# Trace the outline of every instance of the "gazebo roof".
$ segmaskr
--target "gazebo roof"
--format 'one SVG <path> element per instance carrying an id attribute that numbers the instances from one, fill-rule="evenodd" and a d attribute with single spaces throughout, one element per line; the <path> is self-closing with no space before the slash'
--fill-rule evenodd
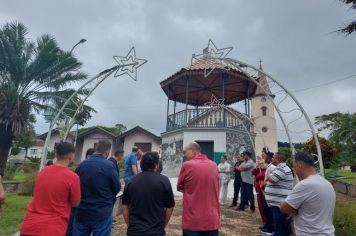
<path id="1" fill-rule="evenodd" d="M 186 88 L 188 83 L 188 99 L 187 101 L 189 105 L 202 106 L 211 100 L 211 96 L 214 95 L 218 98 L 224 98 L 224 104 L 229 105 L 237 102 L 254 95 L 257 85 L 249 80 L 247 76 L 241 72 L 238 68 L 219 59 L 210 58 L 203 60 L 197 60 L 187 67 L 183 68 L 160 83 L 162 88 L 166 94 L 171 100 L 183 103 L 186 103 Z M 211 72 L 208 77 L 204 76 L 206 70 Z"/>

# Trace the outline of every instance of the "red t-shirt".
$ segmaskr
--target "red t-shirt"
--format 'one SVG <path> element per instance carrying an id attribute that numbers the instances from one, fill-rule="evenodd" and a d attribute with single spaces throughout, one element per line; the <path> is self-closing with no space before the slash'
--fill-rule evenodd
<path id="1" fill-rule="evenodd" d="M 66 167 L 56 165 L 52 165 L 42 169 L 38 175 L 35 186 L 33 199 L 29 205 L 20 231 L 22 233 L 20 234 L 42 236 L 60 236 L 65 235 L 69 219 L 71 207 L 71 202 L 79 201 L 81 196 L 80 189 L 80 181 L 78 175 Z"/>
<path id="2" fill-rule="evenodd" d="M 207 231 L 220 229 L 220 216 L 219 193 L 219 182 L 218 169 L 217 165 L 206 157 L 205 155 L 199 154 L 192 159 L 184 163 L 180 172 L 177 184 L 177 188 L 179 189 L 183 188 L 183 201 L 182 224 L 183 229 L 195 231 Z"/>

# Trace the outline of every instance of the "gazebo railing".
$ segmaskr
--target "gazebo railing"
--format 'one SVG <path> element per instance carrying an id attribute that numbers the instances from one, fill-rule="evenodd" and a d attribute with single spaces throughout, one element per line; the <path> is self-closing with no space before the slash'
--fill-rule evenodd
<path id="1" fill-rule="evenodd" d="M 200 108 L 196 109 L 189 109 L 180 111 L 167 117 L 167 131 L 170 131 L 183 128 L 229 128 L 238 129 L 242 131 L 247 131 L 243 126 L 248 127 L 249 131 L 253 133 L 253 128 L 250 122 L 239 119 L 235 116 L 224 110 L 213 110 L 210 108 Z"/>

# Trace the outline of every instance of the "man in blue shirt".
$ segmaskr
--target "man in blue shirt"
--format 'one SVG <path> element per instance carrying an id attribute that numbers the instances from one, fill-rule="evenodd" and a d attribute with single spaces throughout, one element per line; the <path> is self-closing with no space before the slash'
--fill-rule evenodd
<path id="1" fill-rule="evenodd" d="M 74 221 L 74 235 L 79 236 L 88 236 L 92 234 L 94 236 L 107 236 L 111 235 L 112 217 L 112 211 L 116 198 L 117 193 L 120 191 L 121 187 L 118 177 L 117 171 L 112 162 L 105 159 L 109 156 L 111 146 L 111 142 L 104 140 L 98 142 L 98 144 L 93 155 L 88 159 L 84 161 L 77 167 L 76 172 L 79 175 L 81 184 L 81 202 L 77 209 Z"/>
<path id="2" fill-rule="evenodd" d="M 125 168 L 124 179 L 126 186 L 132 177 L 133 177 L 138 174 L 137 167 L 137 157 L 138 147 L 134 146 L 132 149 L 132 153 L 131 151 L 125 158 Z"/>

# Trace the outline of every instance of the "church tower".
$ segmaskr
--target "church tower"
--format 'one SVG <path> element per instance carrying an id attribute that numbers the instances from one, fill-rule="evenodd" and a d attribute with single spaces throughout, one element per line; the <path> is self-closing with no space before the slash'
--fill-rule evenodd
<path id="1" fill-rule="evenodd" d="M 275 114 L 275 110 L 272 101 L 275 97 L 272 93 L 269 86 L 266 78 L 264 74 L 260 73 L 259 72 L 258 77 L 259 82 L 265 90 L 265 92 L 258 86 L 254 95 L 251 100 L 252 116 L 255 123 L 255 131 L 256 135 L 255 142 L 255 147 L 256 155 L 261 155 L 263 149 L 265 148 L 270 151 L 274 152 L 278 152 L 277 138 L 277 134 Z M 259 68 L 262 72 L 263 70 L 260 60 Z"/>

